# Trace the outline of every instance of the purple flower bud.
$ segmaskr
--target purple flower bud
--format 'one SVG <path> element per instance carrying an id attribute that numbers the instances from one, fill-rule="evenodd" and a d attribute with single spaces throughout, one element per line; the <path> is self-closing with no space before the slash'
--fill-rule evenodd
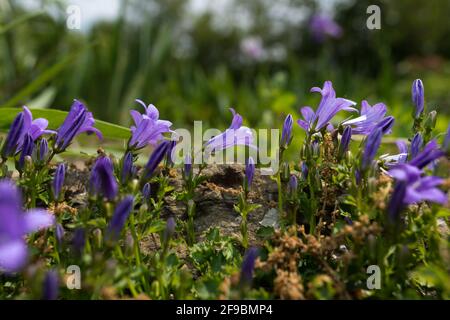
<path id="1" fill-rule="evenodd" d="M 173 165 L 173 160 L 172 162 L 174 149 L 177 143 L 177 141 L 172 141 L 174 140 L 170 141 L 168 146 L 167 149 L 166 153 L 167 165 Z"/>
<path id="2" fill-rule="evenodd" d="M 349 225 L 353 225 L 353 223 L 352 219 L 346 216 L 344 216 L 344 218 L 345 222 Z"/>
<path id="3" fill-rule="evenodd" d="M 410 159 L 414 159 L 419 153 L 421 148 L 422 148 L 423 143 L 423 139 L 421 134 L 420 133 L 416 133 L 413 138 L 411 142 L 410 151 Z"/>
<path id="4" fill-rule="evenodd" d="M 39 154 L 38 161 L 43 162 L 45 161 L 48 155 L 49 150 L 48 143 L 47 139 L 43 138 L 44 139 L 40 140 L 39 147 Z"/>
<path id="5" fill-rule="evenodd" d="M 296 176 L 295 175 L 291 175 L 289 181 L 288 185 L 289 191 L 289 193 L 295 195 L 297 192 L 298 184 L 298 180 Z"/>
<path id="6" fill-rule="evenodd" d="M 184 161 L 184 175 L 185 179 L 186 179 L 192 176 L 192 159 L 190 155 L 188 154 L 187 154 Z"/>
<path id="7" fill-rule="evenodd" d="M 308 178 L 308 174 L 309 172 L 306 162 L 303 162 L 301 168 L 302 175 L 302 179 L 305 180 Z"/>
<path id="8" fill-rule="evenodd" d="M 401 181 L 396 183 L 396 184 L 387 208 L 389 220 L 392 223 L 398 222 L 401 213 L 405 206 L 404 202 L 405 194 L 406 196 L 407 185 L 405 182 Z"/>
<path id="9" fill-rule="evenodd" d="M 150 183 L 145 183 L 145 184 L 142 190 L 142 194 L 144 202 L 148 203 L 151 197 L 151 187 Z"/>
<path id="10" fill-rule="evenodd" d="M 258 255 L 258 249 L 253 247 L 248 249 L 243 259 L 243 262 L 241 268 L 240 279 L 241 285 L 247 285 L 251 284 L 253 278 L 253 274 L 255 265 L 255 262 Z"/>
<path id="11" fill-rule="evenodd" d="M 394 124 L 395 120 L 396 119 L 392 116 L 389 116 L 380 121 L 377 125 L 377 127 L 382 129 L 382 135 L 391 133 L 391 130 Z"/>
<path id="12" fill-rule="evenodd" d="M 143 174 L 143 178 L 144 180 L 148 180 L 154 173 L 156 169 L 166 154 L 170 144 L 170 141 L 165 140 L 160 144 L 156 147 L 149 159 L 146 166 L 145 166 Z"/>
<path id="13" fill-rule="evenodd" d="M 127 152 L 123 159 L 123 162 L 121 176 L 121 180 L 122 184 L 125 184 L 133 175 L 134 170 L 133 159 L 133 155 L 131 152 Z"/>
<path id="14" fill-rule="evenodd" d="M 293 119 L 292 115 L 289 114 L 285 119 L 282 130 L 282 134 L 280 144 L 282 148 L 287 148 L 291 142 L 292 138 L 293 120 Z"/>
<path id="15" fill-rule="evenodd" d="M 118 192 L 118 187 L 116 179 L 114 176 L 114 170 L 112 162 L 108 157 L 104 156 L 98 158 L 92 170 L 90 182 L 91 190 L 95 195 L 101 195 L 105 197 L 109 200 L 113 200 L 116 196 Z"/>
<path id="16" fill-rule="evenodd" d="M 175 231 L 176 223 L 173 217 L 169 217 L 167 221 L 163 236 L 163 243 L 167 244 L 167 243 L 172 237 Z"/>
<path id="17" fill-rule="evenodd" d="M 57 240 L 59 244 L 61 244 L 65 233 L 63 226 L 59 223 L 56 223 L 55 228 L 55 235 Z"/>
<path id="18" fill-rule="evenodd" d="M 18 147 L 23 136 L 24 128 L 24 115 L 22 111 L 15 118 L 13 122 L 10 127 L 9 131 L 2 149 L 1 154 L 2 158 L 6 158 L 12 156 L 16 153 L 17 147 Z"/>
<path id="19" fill-rule="evenodd" d="M 412 85 L 412 100 L 415 106 L 415 117 L 416 119 L 420 117 L 424 110 L 424 87 L 422 81 L 419 79 L 415 79 Z"/>
<path id="20" fill-rule="evenodd" d="M 85 239 L 85 230 L 82 228 L 77 228 L 76 230 L 75 228 L 74 234 L 72 240 L 72 245 L 74 250 L 77 255 L 81 255 L 83 253 L 85 245 L 86 240 Z"/>
<path id="21" fill-rule="evenodd" d="M 30 156 L 32 155 L 34 147 L 34 142 L 32 137 L 30 134 L 26 134 L 24 138 L 24 141 L 21 153 L 18 161 L 17 168 L 20 171 L 22 171 L 24 167 L 25 163 L 25 157 Z"/>
<path id="22" fill-rule="evenodd" d="M 55 270 L 51 270 L 46 273 L 44 280 L 42 300 L 56 300 L 58 296 L 59 286 L 58 274 Z"/>
<path id="23" fill-rule="evenodd" d="M 54 175 L 52 187 L 53 187 L 53 194 L 56 201 L 60 198 L 61 191 L 64 184 L 65 178 L 65 167 L 64 163 L 60 163 L 62 164 L 59 164 L 56 170 Z"/>
<path id="24" fill-rule="evenodd" d="M 112 218 L 109 225 L 108 224 L 108 229 L 107 234 L 111 239 L 115 240 L 119 237 L 122 230 L 133 208 L 133 203 L 134 199 L 131 195 L 125 197 L 117 206 L 115 210 Z"/>
<path id="25" fill-rule="evenodd" d="M 255 163 L 252 157 L 249 157 L 247 162 L 245 172 L 246 182 L 246 186 L 247 190 L 249 190 L 253 181 L 255 170 Z"/>
<path id="26" fill-rule="evenodd" d="M 318 140 L 314 140 L 311 144 L 311 152 L 313 156 L 314 157 L 316 158 L 320 157 L 320 145 Z"/>
<path id="27" fill-rule="evenodd" d="M 352 133 L 352 129 L 350 126 L 346 126 L 342 135 L 341 141 L 340 143 L 338 152 L 339 158 L 342 158 L 343 156 L 348 150 L 351 139 Z"/>
<path id="28" fill-rule="evenodd" d="M 88 112 L 87 108 L 79 101 L 75 100 L 66 118 L 61 126 L 57 131 L 56 139 L 55 143 L 55 147 L 58 152 L 63 152 L 71 143 L 74 138 L 80 134 L 86 132 L 89 134 L 94 133 L 99 137 L 97 138 L 102 139 L 102 135 L 100 131 L 92 126 L 96 123 L 95 122 L 92 113 Z"/>
<path id="29" fill-rule="evenodd" d="M 362 155 L 361 166 L 361 168 L 363 171 L 368 169 L 371 165 L 373 161 L 380 146 L 382 138 L 382 129 L 380 128 L 376 128 L 367 136 L 364 148 Z"/>

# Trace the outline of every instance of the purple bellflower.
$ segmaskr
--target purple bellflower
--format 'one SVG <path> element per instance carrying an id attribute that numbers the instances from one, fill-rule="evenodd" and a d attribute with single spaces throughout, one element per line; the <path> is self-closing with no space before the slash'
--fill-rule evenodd
<path id="1" fill-rule="evenodd" d="M 319 105 L 315 113 L 310 106 L 302 107 L 300 111 L 304 119 L 297 120 L 298 125 L 307 132 L 312 133 L 320 131 L 322 129 L 327 127 L 334 116 L 341 110 L 356 112 L 357 110 L 351 106 L 357 105 L 353 101 L 342 98 L 336 98 L 336 94 L 333 88 L 331 81 L 325 81 L 323 88 L 313 87 L 310 92 L 318 92 L 323 96 Z"/>
<path id="2" fill-rule="evenodd" d="M 371 133 L 374 129 L 378 127 L 382 127 L 384 133 L 390 133 L 390 130 L 393 124 L 393 117 L 385 117 L 387 110 L 386 105 L 382 103 L 378 103 L 372 106 L 364 99 L 361 103 L 361 109 L 360 116 L 356 118 L 348 120 L 342 123 L 344 126 L 348 125 L 352 126 L 352 133 L 360 135 L 367 135 Z"/>
<path id="3" fill-rule="evenodd" d="M 132 149 L 141 149 L 148 145 L 156 146 L 163 138 L 163 134 L 167 132 L 171 132 L 170 128 L 173 124 L 169 121 L 163 120 L 159 120 L 159 111 L 152 103 L 148 106 L 141 100 L 137 99 L 136 102 L 142 105 L 146 112 L 143 114 L 135 110 L 131 110 L 130 113 L 134 122 L 134 126 L 131 127 L 132 136 L 127 146 Z"/>
<path id="4" fill-rule="evenodd" d="M 280 144 L 281 148 L 285 148 L 286 149 L 290 144 L 292 140 L 293 121 L 293 117 L 289 114 L 285 119 L 282 130 L 282 132 Z"/>
<path id="5" fill-rule="evenodd" d="M 423 171 L 415 166 L 408 164 L 400 164 L 389 171 L 390 175 L 395 178 L 397 182 L 401 182 L 405 183 L 405 193 L 403 199 L 403 203 L 406 205 L 417 203 L 424 201 L 429 201 L 441 204 L 446 204 L 447 200 L 446 194 L 436 187 L 443 183 L 443 179 L 433 176 L 422 176 Z M 392 198 L 396 198 L 394 194 Z"/>
<path id="6" fill-rule="evenodd" d="M 15 272 L 20 270 L 25 264 L 27 260 L 27 246 L 24 239 L 25 235 L 54 225 L 54 216 L 44 210 L 38 209 L 34 209 L 24 213 L 22 209 L 22 197 L 17 187 L 11 181 L 3 180 L 0 183 L 0 270 L 4 270 L 7 272 Z"/>
<path id="7" fill-rule="evenodd" d="M 37 140 L 41 136 L 44 134 L 51 134 L 56 133 L 51 130 L 47 130 L 48 125 L 48 121 L 44 118 L 40 118 L 33 120 L 32 114 L 30 110 L 24 105 L 23 111 L 18 114 L 11 125 L 10 129 L 1 152 L 2 157 L 6 158 L 14 155 L 21 150 L 24 143 L 25 136 L 29 134 L 33 142 Z"/>
<path id="8" fill-rule="evenodd" d="M 98 129 L 94 128 L 95 121 L 91 112 L 88 112 L 87 108 L 79 100 L 75 100 L 71 107 L 69 112 L 63 123 L 57 131 L 55 145 L 56 150 L 59 152 L 63 152 L 71 143 L 75 137 L 82 133 L 89 133 L 87 134 L 95 133 L 101 141 L 103 137 L 101 133 Z"/>
<path id="9" fill-rule="evenodd" d="M 371 165 L 381 144 L 382 136 L 382 130 L 381 128 L 377 128 L 371 132 L 367 137 L 365 143 L 362 155 L 361 164 L 361 168 L 363 171 L 368 169 Z"/>
<path id="10" fill-rule="evenodd" d="M 247 161 L 247 162 L 245 170 L 245 181 L 247 190 L 250 190 L 253 180 L 255 171 L 255 163 L 252 157 L 249 157 Z"/>
<path id="11" fill-rule="evenodd" d="M 52 189 L 55 200 L 57 200 L 60 198 L 61 192 L 62 189 L 64 184 L 66 171 L 64 163 L 60 163 L 62 164 L 59 164 L 55 172 L 53 180 Z"/>
<path id="12" fill-rule="evenodd" d="M 118 238 L 133 208 L 133 204 L 134 198 L 130 195 L 124 198 L 117 206 L 115 210 L 112 218 L 108 226 L 107 232 L 108 236 L 115 240 Z"/>
<path id="13" fill-rule="evenodd" d="M 242 146 L 247 146 L 254 149 L 258 149 L 253 143 L 254 138 L 252 131 L 247 127 L 241 125 L 243 121 L 242 116 L 236 113 L 234 109 L 230 108 L 233 115 L 233 119 L 231 124 L 229 128 L 220 134 L 210 139 L 205 145 L 205 154 L 209 155 L 215 152 L 229 148 L 229 147 L 241 145 Z"/>
<path id="14" fill-rule="evenodd" d="M 434 139 L 427 143 L 427 145 L 423 148 L 424 149 L 420 152 L 413 158 L 408 162 L 410 165 L 415 166 L 420 169 L 422 169 L 429 165 L 431 163 L 443 156 L 445 153 L 441 150 L 439 148 L 437 141 Z"/>
<path id="15" fill-rule="evenodd" d="M 412 88 L 412 100 L 415 106 L 415 119 L 419 118 L 422 114 L 424 110 L 424 87 L 422 81 L 419 79 L 417 79 L 413 81 Z"/>
<path id="16" fill-rule="evenodd" d="M 327 37 L 334 38 L 339 38 L 342 34 L 342 29 L 329 15 L 325 14 L 316 14 L 312 16 L 312 17 L 309 23 L 309 28 L 312 35 L 314 39 L 318 42 L 323 42 Z"/>
<path id="17" fill-rule="evenodd" d="M 104 156 L 100 156 L 97 160 L 93 167 L 91 174 L 90 183 L 91 190 L 94 195 L 100 195 L 105 197 L 110 201 L 114 199 L 117 195 L 118 191 L 118 185 L 116 179 L 114 175 L 114 170 L 112 162 L 109 157 Z"/>
<path id="18" fill-rule="evenodd" d="M 154 173 L 158 166 L 164 158 L 166 155 L 169 148 L 171 144 L 171 141 L 165 140 L 164 140 L 155 148 L 148 161 L 144 169 L 143 176 L 142 176 L 144 180 L 148 180 Z"/>

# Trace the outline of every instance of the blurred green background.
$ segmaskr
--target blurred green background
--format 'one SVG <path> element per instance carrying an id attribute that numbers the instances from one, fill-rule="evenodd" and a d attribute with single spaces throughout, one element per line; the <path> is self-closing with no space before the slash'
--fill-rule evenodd
<path id="1" fill-rule="evenodd" d="M 410 94 L 412 80 L 423 79 L 428 108 L 440 111 L 438 129 L 445 130 L 450 112 L 450 1 L 431 0 L 367 1 L 258 0 L 250 1 L 219 0 L 215 1 L 149 0 L 110 1 L 94 0 L 77 1 L 81 12 L 81 30 L 71 30 L 66 26 L 69 1 L 26 1 L 0 0 L 0 107 L 18 107 L 25 104 L 31 107 L 68 109 L 74 97 L 83 100 L 98 119 L 126 125 L 130 124 L 129 109 L 137 107 L 133 99 L 139 98 L 158 107 L 162 118 L 174 121 L 174 127 L 191 127 L 194 120 L 204 120 L 204 127 L 227 128 L 231 117 L 227 107 L 234 107 L 244 116 L 245 124 L 254 127 L 279 127 L 285 115 L 291 112 L 297 120 L 299 107 L 306 105 L 317 106 L 319 95 L 308 93 L 311 86 L 322 86 L 324 80 L 332 80 L 338 95 L 360 102 L 364 98 L 372 104 L 382 101 L 388 105 L 389 113 L 397 117 L 394 136 L 406 136 L 410 133 L 412 104 Z M 319 12 L 328 14 L 343 28 L 342 36 L 318 42 L 312 37 L 309 22 L 311 16 Z M 373 3 L 381 8 L 381 30 L 368 30 L 366 9 Z M 114 12 L 108 19 L 102 19 L 101 12 Z"/>

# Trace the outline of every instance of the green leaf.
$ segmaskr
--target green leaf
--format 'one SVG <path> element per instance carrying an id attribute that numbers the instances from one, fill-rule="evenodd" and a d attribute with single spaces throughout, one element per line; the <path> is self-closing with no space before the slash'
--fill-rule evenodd
<path id="1" fill-rule="evenodd" d="M 68 113 L 68 112 L 58 110 L 50 109 L 32 109 L 33 117 L 34 119 L 39 118 L 46 118 L 49 122 L 49 129 L 55 130 L 62 124 Z M 105 138 L 120 139 L 128 139 L 130 136 L 130 131 L 128 128 L 106 122 L 100 120 L 96 120 L 95 127 L 100 130 L 103 134 Z M 23 110 L 20 108 L 0 108 L 0 131 L 4 131 L 6 132 L 9 128 L 11 123 L 18 113 Z"/>

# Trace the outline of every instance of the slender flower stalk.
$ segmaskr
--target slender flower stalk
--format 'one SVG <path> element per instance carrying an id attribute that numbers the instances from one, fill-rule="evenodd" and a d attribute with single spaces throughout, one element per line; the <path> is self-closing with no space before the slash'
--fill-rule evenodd
<path id="1" fill-rule="evenodd" d="M 244 181 L 243 182 L 243 186 L 244 192 L 240 193 L 238 204 L 234 206 L 235 211 L 241 215 L 241 222 L 240 227 L 242 242 L 242 246 L 247 249 L 248 246 L 248 225 L 247 218 L 249 213 L 253 211 L 259 207 L 259 205 L 249 203 L 248 198 L 248 194 L 250 190 L 254 177 L 255 171 L 255 163 L 252 157 L 249 157 L 246 164 Z"/>
<path id="2" fill-rule="evenodd" d="M 298 196 L 298 180 L 296 175 L 292 174 L 289 179 L 289 181 L 287 190 L 289 203 L 288 218 L 290 225 L 295 226 L 297 223 L 297 212 L 299 203 Z"/>

